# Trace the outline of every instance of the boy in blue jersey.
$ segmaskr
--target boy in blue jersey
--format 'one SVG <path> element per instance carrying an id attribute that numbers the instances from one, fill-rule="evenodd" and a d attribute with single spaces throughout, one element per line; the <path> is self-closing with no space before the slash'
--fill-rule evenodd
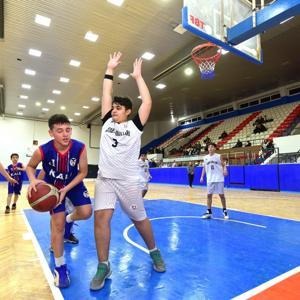
<path id="1" fill-rule="evenodd" d="M 16 184 L 18 183 L 15 179 L 11 177 L 7 171 L 6 171 L 1 162 L 0 163 L 0 174 L 2 174 L 5 178 L 6 180 L 12 184 Z"/>
<path id="2" fill-rule="evenodd" d="M 18 162 L 20 156 L 16 153 L 12 153 L 10 157 L 12 162 L 13 163 L 8 166 L 8 174 L 18 182 L 15 184 L 8 183 L 8 192 L 7 203 L 5 211 L 5 215 L 6 214 L 10 213 L 10 206 L 13 194 L 14 194 L 14 201 L 12 205 L 12 210 L 15 210 L 17 201 L 21 192 L 23 180 L 23 176 L 24 174 L 25 168 L 21 162 Z"/>
<path id="3" fill-rule="evenodd" d="M 42 161 L 42 167 L 45 172 L 44 181 L 55 186 L 59 189 L 60 197 L 60 203 L 51 212 L 51 235 L 55 261 L 54 278 L 54 282 L 56 286 L 62 288 L 70 286 L 69 272 L 66 265 L 64 257 L 64 236 L 65 222 L 70 223 L 74 221 L 88 219 L 92 213 L 91 201 L 86 188 L 83 183 L 83 179 L 86 177 L 88 169 L 86 148 L 84 144 L 71 138 L 72 130 L 69 119 L 64 115 L 57 114 L 50 117 L 48 121 L 50 136 L 54 138 L 38 148 L 34 153 L 28 164 L 26 169 L 30 182 L 28 189 L 28 194 L 31 195 L 31 191 L 36 189 L 36 185 L 43 181 L 36 178 L 35 173 L 38 164 Z M 75 208 L 74 212 L 65 217 L 65 197 L 70 199 Z"/>

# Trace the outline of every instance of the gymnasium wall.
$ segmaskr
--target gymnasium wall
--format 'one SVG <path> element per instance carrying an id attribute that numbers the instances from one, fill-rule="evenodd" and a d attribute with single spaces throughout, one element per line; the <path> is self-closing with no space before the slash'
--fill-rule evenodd
<path id="1" fill-rule="evenodd" d="M 274 141 L 275 147 L 279 148 L 279 153 L 291 153 L 298 152 L 300 149 L 300 135 L 293 135 L 289 136 L 286 136 L 282 137 L 274 138 Z"/>
<path id="2" fill-rule="evenodd" d="M 280 165 L 260 165 L 238 166 L 229 166 L 228 169 L 229 174 L 225 179 L 225 187 L 248 189 L 267 191 L 285 191 L 300 192 L 300 164 L 282 164 Z M 176 184 L 188 186 L 188 182 L 187 167 L 177 167 L 175 168 L 152 168 L 150 171 L 152 178 L 151 182 L 153 183 Z M 194 185 L 198 186 L 202 185 L 202 186 L 206 185 L 206 182 L 200 184 L 200 175 L 202 171 L 202 167 L 196 167 L 195 172 Z"/>
<path id="3" fill-rule="evenodd" d="M 151 122 L 147 123 L 144 129 L 144 132 L 142 136 L 142 146 L 147 144 L 154 140 L 155 139 L 163 135 L 168 132 L 172 129 L 177 126 L 176 123 L 174 123 L 170 121 L 161 121 L 159 122 Z"/>
<path id="4" fill-rule="evenodd" d="M 25 156 L 32 144 L 32 140 L 38 140 L 39 144 L 40 145 L 46 142 L 50 139 L 47 122 L 34 121 L 21 119 L 9 118 L 0 118 L 0 138 L 1 136 L 0 145 L 0 161 L 6 166 L 11 163 L 10 156 L 12 152 L 17 152 L 20 156 L 20 161 L 25 164 L 29 161 L 29 157 Z M 73 133 L 72 137 L 85 143 L 87 146 L 89 164 L 98 164 L 98 149 L 93 149 L 89 147 L 89 130 L 85 127 L 73 126 Z M 99 139 L 96 146 L 99 147 Z"/>
<path id="5" fill-rule="evenodd" d="M 46 142 L 50 139 L 47 122 L 35 121 L 6 117 L 4 118 L 0 118 L 0 160 L 5 167 L 11 163 L 10 158 L 11 153 L 16 152 L 20 155 L 20 161 L 25 164 L 29 161 L 29 157 L 25 156 L 32 144 L 32 140 L 38 140 L 39 144 L 40 145 Z M 101 126 L 92 125 L 89 130 L 86 125 L 82 126 L 73 126 L 73 133 L 72 137 L 86 143 L 89 164 L 94 165 L 98 165 L 99 149 L 99 143 L 101 130 Z M 149 122 L 145 127 L 142 137 L 142 145 L 162 135 L 175 126 L 175 123 L 169 122 Z"/>

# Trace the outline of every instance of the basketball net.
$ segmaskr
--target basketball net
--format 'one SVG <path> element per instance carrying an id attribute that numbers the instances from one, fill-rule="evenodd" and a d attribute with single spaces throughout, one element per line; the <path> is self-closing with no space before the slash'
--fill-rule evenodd
<path id="1" fill-rule="evenodd" d="M 201 75 L 201 79 L 205 80 L 212 79 L 214 78 L 215 74 L 215 68 L 216 64 L 220 58 L 221 56 L 221 48 L 218 46 L 212 43 L 206 43 L 198 46 L 194 48 L 193 49 L 191 53 L 192 58 L 194 61 L 198 66 L 200 70 Z"/>

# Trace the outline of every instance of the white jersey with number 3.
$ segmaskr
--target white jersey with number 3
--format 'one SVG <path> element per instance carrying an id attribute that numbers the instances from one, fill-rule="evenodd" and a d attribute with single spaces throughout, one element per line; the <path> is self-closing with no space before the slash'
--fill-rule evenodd
<path id="1" fill-rule="evenodd" d="M 215 154 L 213 155 L 206 155 L 204 158 L 204 165 L 206 173 L 207 182 L 209 183 L 214 182 L 224 182 L 223 165 L 222 167 L 221 157 L 219 154 Z"/>
<path id="2" fill-rule="evenodd" d="M 135 120 L 131 120 L 121 123 L 115 123 L 111 117 L 104 121 L 101 133 L 100 146 L 99 171 L 99 176 L 104 178 L 117 179 L 129 181 L 139 181 L 138 162 L 139 153 L 140 151 L 142 131 L 138 129 Z"/>

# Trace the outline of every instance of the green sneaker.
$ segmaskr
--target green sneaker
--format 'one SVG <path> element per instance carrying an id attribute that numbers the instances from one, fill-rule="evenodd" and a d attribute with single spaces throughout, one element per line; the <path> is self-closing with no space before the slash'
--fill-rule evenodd
<path id="1" fill-rule="evenodd" d="M 109 277 L 111 274 L 110 264 L 108 261 L 108 265 L 104 263 L 99 263 L 98 266 L 97 271 L 95 275 L 90 283 L 90 289 L 93 290 L 99 290 L 103 287 L 105 283 L 105 279 Z"/>
<path id="2" fill-rule="evenodd" d="M 149 253 L 153 261 L 153 267 L 156 272 L 164 272 L 166 271 L 166 267 L 161 255 L 160 250 L 158 249 Z"/>

